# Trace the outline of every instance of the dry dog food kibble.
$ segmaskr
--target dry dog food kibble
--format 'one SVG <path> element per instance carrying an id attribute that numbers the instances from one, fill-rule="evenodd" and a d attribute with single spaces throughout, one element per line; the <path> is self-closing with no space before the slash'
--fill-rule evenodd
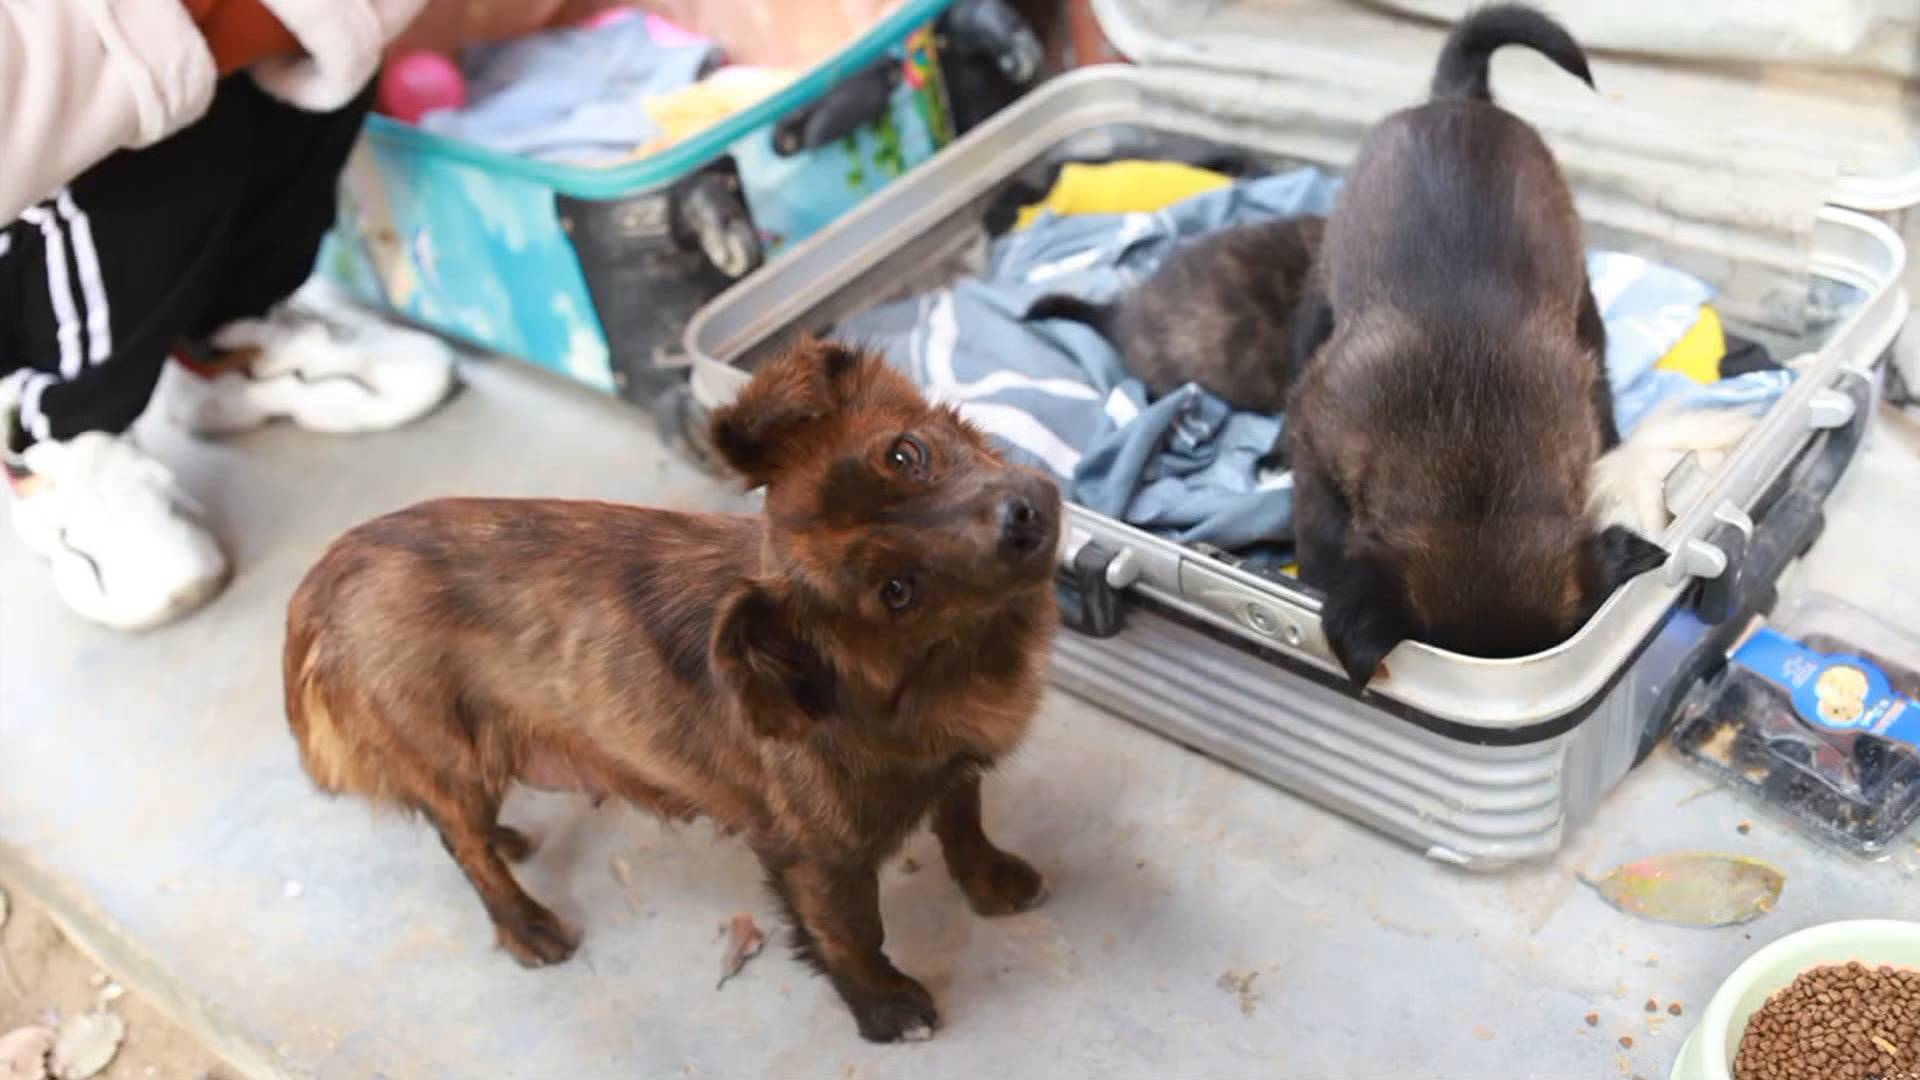
<path id="1" fill-rule="evenodd" d="M 1920 1075 L 1920 972 L 1883 966 L 1876 969 L 1856 962 L 1812 968 L 1801 973 L 1789 986 L 1773 994 L 1749 1021 L 1735 1061 L 1734 1080 L 1901 1080 Z"/>

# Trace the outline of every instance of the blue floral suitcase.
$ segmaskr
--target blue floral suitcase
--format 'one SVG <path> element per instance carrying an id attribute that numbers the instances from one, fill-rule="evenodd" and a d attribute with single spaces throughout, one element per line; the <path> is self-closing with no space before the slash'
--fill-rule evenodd
<path id="1" fill-rule="evenodd" d="M 515 356 L 641 404 L 684 379 L 679 340 L 687 317 L 726 286 L 929 158 L 952 137 L 952 120 L 936 51 L 934 25 L 951 0 L 905 0 L 866 34 L 779 91 L 696 135 L 641 159 L 608 167 L 579 166 L 517 156 L 372 116 L 342 184 L 341 219 L 321 254 L 320 273 L 377 307 L 493 352 Z M 838 95 L 841 119 L 854 110 L 858 126 L 807 123 Z"/>

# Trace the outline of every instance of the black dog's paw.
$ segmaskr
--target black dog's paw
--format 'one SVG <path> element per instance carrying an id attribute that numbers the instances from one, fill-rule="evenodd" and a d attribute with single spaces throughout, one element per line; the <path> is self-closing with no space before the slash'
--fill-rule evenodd
<path id="1" fill-rule="evenodd" d="M 922 985 L 910 979 L 903 979 L 901 985 L 890 993 L 850 1004 L 860 1033 L 867 1040 L 880 1043 L 925 1041 L 931 1039 L 940 1026 L 940 1019 L 930 994 Z"/>

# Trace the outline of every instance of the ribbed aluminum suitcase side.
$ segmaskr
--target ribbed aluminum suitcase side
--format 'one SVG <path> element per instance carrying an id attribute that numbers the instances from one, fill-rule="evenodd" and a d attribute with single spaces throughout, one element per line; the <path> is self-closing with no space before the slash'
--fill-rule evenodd
<path id="1" fill-rule="evenodd" d="M 1430 732 L 1309 679 L 1277 677 L 1272 664 L 1160 615 L 1135 611 L 1118 637 L 1098 639 L 1065 633 L 1056 644 L 1054 671 L 1060 686 L 1144 726 L 1398 838 L 1445 862 L 1487 870 L 1557 850 L 1566 826 L 1583 818 L 1635 760 L 1640 725 L 1634 723 L 1632 701 L 1641 690 L 1632 679 L 1616 687 L 1595 713 L 1573 729 L 1543 740 L 1515 745 L 1476 745 Z"/>

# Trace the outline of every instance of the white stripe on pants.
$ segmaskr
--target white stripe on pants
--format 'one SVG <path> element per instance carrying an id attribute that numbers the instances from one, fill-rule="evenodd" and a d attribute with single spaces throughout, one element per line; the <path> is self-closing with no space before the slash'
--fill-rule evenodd
<path id="1" fill-rule="evenodd" d="M 57 381 L 54 375 L 24 367 L 15 371 L 0 379 L 0 404 L 12 403 L 17 405 L 20 425 L 24 431 L 36 440 L 47 440 L 51 438 L 50 423 L 41 406 L 41 398 L 46 388 Z"/>
<path id="2" fill-rule="evenodd" d="M 78 377 L 88 364 L 97 365 L 107 360 L 112 348 L 110 310 L 89 217 L 80 209 L 69 191 L 62 188 L 49 205 L 45 203 L 22 211 L 21 220 L 40 229 L 43 239 L 49 300 L 56 323 L 56 339 L 59 350 L 59 376 L 29 368 L 14 372 L 5 379 L 17 394 L 21 426 L 36 439 L 50 439 L 50 424 L 41 407 L 41 397 L 49 384 Z M 72 267 L 79 277 L 84 304 L 76 303 L 69 271 L 69 244 L 72 252 Z M 80 332 L 85 325 L 88 346 L 83 357 Z"/>
<path id="3" fill-rule="evenodd" d="M 89 342 L 88 361 L 96 366 L 110 355 L 112 344 L 109 306 L 89 218 L 75 203 L 69 190 L 62 189 L 55 199 L 60 215 L 66 220 L 86 309 L 86 325 Z"/>
<path id="4" fill-rule="evenodd" d="M 48 207 L 42 205 L 27 209 L 21 216 L 22 220 L 39 228 L 43 236 L 49 300 L 56 320 L 56 332 L 60 355 L 59 370 L 63 379 L 73 379 L 81 373 L 83 361 L 80 338 L 81 323 L 70 281 L 65 242 L 59 219 Z"/>

